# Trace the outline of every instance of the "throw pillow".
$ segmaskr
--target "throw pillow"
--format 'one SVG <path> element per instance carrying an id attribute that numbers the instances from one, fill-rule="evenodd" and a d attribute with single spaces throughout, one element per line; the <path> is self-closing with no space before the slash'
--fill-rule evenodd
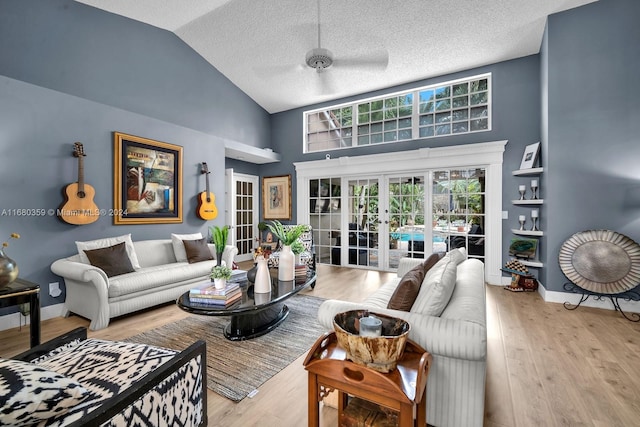
<path id="1" fill-rule="evenodd" d="M 214 259 L 210 250 L 206 242 L 206 239 L 202 238 L 203 239 L 191 240 L 183 240 L 183 242 L 187 258 L 188 263 L 195 263 Z"/>
<path id="2" fill-rule="evenodd" d="M 187 262 L 187 256 L 184 245 L 183 240 L 193 240 L 202 239 L 203 237 L 201 233 L 187 234 L 173 234 L 172 232 L 171 237 L 175 257 L 177 262 Z"/>
<path id="3" fill-rule="evenodd" d="M 136 270 L 141 268 L 133 244 L 130 233 L 125 235 L 89 241 L 81 242 L 77 241 L 75 242 L 78 250 L 80 261 L 86 264 L 90 264 L 89 260 L 85 254 L 84 251 L 112 246 L 121 242 L 125 242 L 128 256 L 133 267 Z"/>
<path id="4" fill-rule="evenodd" d="M 108 277 L 111 277 L 135 271 L 128 257 L 126 250 L 125 242 L 120 243 L 109 247 L 84 251 L 90 261 L 91 265 L 95 266 L 102 269 Z"/>
<path id="5" fill-rule="evenodd" d="M 457 266 L 456 262 L 449 257 L 445 256 L 428 271 L 421 286 L 420 290 L 413 307 L 411 311 L 431 316 L 440 316 L 448 304 L 454 290 L 456 281 Z"/>
<path id="6" fill-rule="evenodd" d="M 440 260 L 441 254 L 432 254 L 422 263 L 416 266 L 404 275 L 400 281 L 389 301 L 387 308 L 404 311 L 410 311 L 418 294 L 426 273 L 430 269 Z"/>
<path id="7" fill-rule="evenodd" d="M 65 376 L 28 362 L 6 359 L 0 359 L 0 424 L 4 425 L 23 426 L 34 424 L 65 414 L 88 396 L 89 392 L 76 381 Z"/>

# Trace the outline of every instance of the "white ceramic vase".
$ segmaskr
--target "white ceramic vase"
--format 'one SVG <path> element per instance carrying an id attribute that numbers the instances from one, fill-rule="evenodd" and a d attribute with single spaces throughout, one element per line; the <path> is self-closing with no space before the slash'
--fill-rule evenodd
<path id="1" fill-rule="evenodd" d="M 214 284 L 216 289 L 225 289 L 226 285 L 226 279 L 224 278 L 214 278 Z"/>
<path id="2" fill-rule="evenodd" d="M 268 268 L 266 259 L 262 256 L 258 256 L 256 259 L 257 265 L 257 269 L 255 277 L 254 286 L 254 293 L 262 294 L 271 292 L 271 280 Z"/>
<path id="3" fill-rule="evenodd" d="M 295 274 L 295 256 L 292 251 L 290 245 L 284 245 L 280 253 L 279 258 L 278 279 L 281 281 L 290 281 L 294 280 Z"/>

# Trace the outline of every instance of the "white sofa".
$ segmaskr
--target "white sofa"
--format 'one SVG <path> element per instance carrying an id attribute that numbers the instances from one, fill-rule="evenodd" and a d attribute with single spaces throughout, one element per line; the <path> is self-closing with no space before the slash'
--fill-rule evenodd
<path id="1" fill-rule="evenodd" d="M 65 316 L 75 313 L 91 320 L 90 329 L 95 330 L 106 328 L 112 318 L 175 300 L 182 294 L 192 288 L 195 283 L 207 280 L 210 270 L 217 263 L 215 245 L 207 244 L 214 260 L 191 263 L 177 261 L 172 239 L 159 239 L 132 242 L 139 267 L 133 272 L 109 277 L 102 269 L 82 261 L 79 254 L 55 261 L 51 266 L 51 271 L 64 279 L 66 289 Z M 227 245 L 223 252 L 222 259 L 228 266 L 232 265 L 237 251 L 236 247 Z"/>
<path id="2" fill-rule="evenodd" d="M 455 268 L 453 292 L 440 317 L 422 314 L 420 308 L 424 307 L 425 301 L 420 302 L 427 292 L 427 276 L 410 311 L 393 310 L 386 308 L 402 277 L 423 259 L 401 258 L 397 276 L 385 284 L 362 303 L 354 303 L 336 300 L 327 300 L 319 308 L 318 316 L 320 323 L 328 329 L 333 329 L 333 318 L 338 313 L 351 310 L 368 309 L 372 312 L 405 319 L 411 326 L 409 337 L 432 354 L 433 362 L 427 382 L 427 424 L 439 427 L 483 427 L 487 345 L 484 264 L 477 259 L 466 259 L 465 249 L 455 249 L 462 254 L 462 260 Z M 446 262 L 449 252 L 439 263 Z M 435 265 L 429 272 L 436 270 Z"/>

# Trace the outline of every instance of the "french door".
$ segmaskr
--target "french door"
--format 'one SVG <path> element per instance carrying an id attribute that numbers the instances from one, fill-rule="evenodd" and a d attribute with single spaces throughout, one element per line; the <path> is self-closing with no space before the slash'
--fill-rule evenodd
<path id="1" fill-rule="evenodd" d="M 258 231 L 257 225 L 259 221 L 259 179 L 257 176 L 234 173 L 232 169 L 226 169 L 227 203 L 228 209 L 226 213 L 226 222 L 231 228 L 229 235 L 230 240 L 228 244 L 237 246 L 238 254 L 235 258 L 238 261 L 245 261 L 253 259 L 253 250 Z"/>

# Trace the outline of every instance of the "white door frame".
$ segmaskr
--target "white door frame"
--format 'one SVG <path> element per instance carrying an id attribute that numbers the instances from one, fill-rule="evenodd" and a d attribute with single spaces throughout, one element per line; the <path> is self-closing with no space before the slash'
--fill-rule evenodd
<path id="1" fill-rule="evenodd" d="M 501 265 L 502 253 L 502 172 L 503 154 L 507 140 L 433 148 L 424 148 L 408 151 L 338 158 L 294 163 L 296 169 L 297 205 L 297 223 L 310 222 L 309 201 L 309 179 L 326 177 L 329 170 L 340 170 L 343 177 L 355 175 L 393 174 L 414 171 L 424 171 L 442 168 L 471 167 L 483 167 L 486 172 L 486 196 L 485 217 L 486 221 L 485 272 L 485 281 L 494 284 L 502 284 Z"/>
<path id="2" fill-rule="evenodd" d="M 236 181 L 251 182 L 254 188 L 254 194 L 252 206 L 252 212 L 253 236 L 258 236 L 259 208 L 259 199 L 260 195 L 259 180 L 259 176 L 249 175 L 240 173 L 236 173 L 230 168 L 225 170 L 225 181 L 226 189 L 225 194 L 226 198 L 225 223 L 230 226 L 229 240 L 228 244 L 235 246 L 237 242 L 235 230 L 237 226 L 236 215 L 237 210 L 236 199 Z M 241 254 L 236 257 L 236 261 L 245 261 L 253 259 L 252 254 Z M 255 249 L 255 243 L 252 249 Z"/>

